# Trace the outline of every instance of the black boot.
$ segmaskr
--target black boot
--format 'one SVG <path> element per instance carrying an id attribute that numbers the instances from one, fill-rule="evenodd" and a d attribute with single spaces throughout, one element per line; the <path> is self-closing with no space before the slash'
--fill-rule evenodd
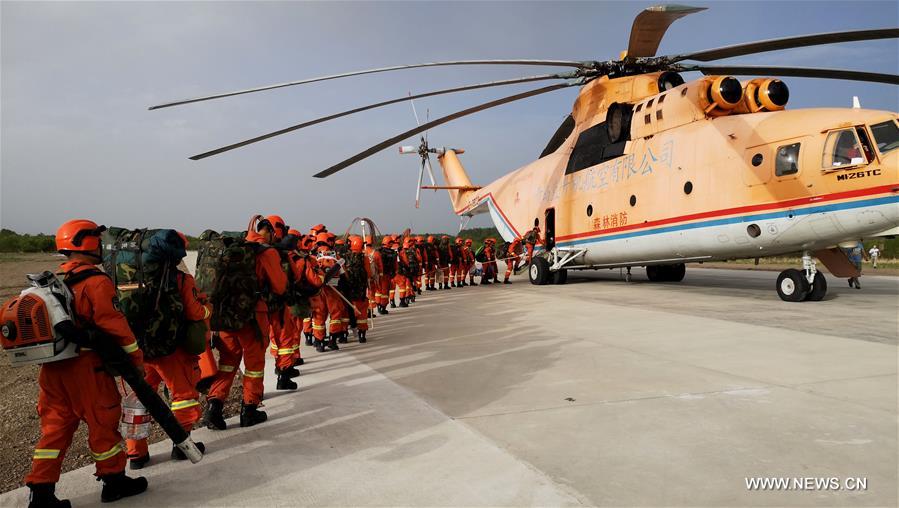
<path id="1" fill-rule="evenodd" d="M 399 306 L 405 308 L 409 306 L 407 302 L 405 297 L 403 298 L 401 298 Z"/>
<path id="2" fill-rule="evenodd" d="M 288 373 L 288 371 L 284 371 L 283 373 L 279 375 L 277 381 L 276 390 L 297 390 L 298 386 L 291 378 Z"/>
<path id="3" fill-rule="evenodd" d="M 325 352 L 325 341 L 323 340 L 316 340 L 315 343 L 315 348 L 317 352 L 321 353 Z"/>
<path id="4" fill-rule="evenodd" d="M 129 456 L 129 468 L 132 470 L 139 470 L 145 467 L 151 458 L 148 452 L 145 456 Z"/>
<path id="5" fill-rule="evenodd" d="M 512 283 L 508 280 L 510 279 L 504 279 L 503 284 L 510 284 Z"/>
<path id="6" fill-rule="evenodd" d="M 312 346 L 313 344 L 313 335 L 311 334 L 305 334 L 305 344 L 308 346 Z"/>
<path id="7" fill-rule="evenodd" d="M 390 302 L 390 308 L 396 308 L 396 304 L 394 299 L 391 299 Z"/>
<path id="8" fill-rule="evenodd" d="M 267 413 L 258 410 L 256 404 L 242 404 L 240 416 L 240 427 L 249 427 L 267 421 Z"/>
<path id="9" fill-rule="evenodd" d="M 181 449 L 177 445 L 173 445 L 170 457 L 173 460 L 187 460 L 187 457 Z M 200 442 L 194 443 L 201 453 L 205 453 L 205 447 L 204 443 Z"/>
<path id="10" fill-rule="evenodd" d="M 327 346 L 330 350 L 335 350 L 333 351 L 339 350 L 339 348 L 337 344 L 338 340 L 338 335 L 331 335 L 328 343 Z"/>
<path id="11" fill-rule="evenodd" d="M 478 283 L 474 282 L 473 278 L 472 280 L 471 278 L 469 285 L 472 286 L 478 286 Z"/>
<path id="12" fill-rule="evenodd" d="M 101 494 L 101 502 L 112 502 L 127 497 L 133 496 L 142 493 L 147 489 L 148 483 L 146 479 L 142 477 L 132 478 L 126 476 L 124 472 L 114 474 L 99 477 L 104 483 Z"/>
<path id="13" fill-rule="evenodd" d="M 362 330 L 358 332 L 358 342 L 360 343 L 364 343 L 367 341 L 366 334 L 367 330 Z"/>
<path id="14" fill-rule="evenodd" d="M 295 368 L 296 367 L 304 364 L 304 360 L 301 356 L 300 358 L 298 358 L 294 361 L 292 366 Z M 299 375 L 299 371 L 298 374 L 296 375 Z"/>
<path id="15" fill-rule="evenodd" d="M 55 495 L 55 483 L 42 483 L 38 484 L 26 484 L 31 491 L 28 508 L 71 508 L 71 504 L 69 500 L 60 500 Z"/>
<path id="16" fill-rule="evenodd" d="M 216 430 L 224 430 L 228 427 L 223 416 L 223 401 L 212 398 L 207 400 L 207 406 L 203 418 L 208 428 Z"/>
<path id="17" fill-rule="evenodd" d="M 416 291 L 418 295 L 422 295 L 422 289 L 419 287 Z"/>
<path id="18" fill-rule="evenodd" d="M 300 376 L 300 371 L 292 366 L 291 367 L 282 371 L 282 370 L 276 367 L 274 371 L 276 376 L 280 376 L 285 375 L 289 379 L 291 379 Z"/>

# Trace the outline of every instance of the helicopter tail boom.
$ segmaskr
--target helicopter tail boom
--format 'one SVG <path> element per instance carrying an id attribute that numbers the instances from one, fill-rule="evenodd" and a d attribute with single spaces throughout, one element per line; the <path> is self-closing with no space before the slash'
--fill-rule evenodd
<path id="1" fill-rule="evenodd" d="M 457 151 L 453 149 L 445 149 L 444 153 L 437 158 L 441 166 L 446 186 L 453 188 L 447 189 L 454 210 L 458 210 L 464 207 L 464 206 L 474 194 L 477 187 L 473 185 L 470 179 L 462 165 L 457 155 Z"/>

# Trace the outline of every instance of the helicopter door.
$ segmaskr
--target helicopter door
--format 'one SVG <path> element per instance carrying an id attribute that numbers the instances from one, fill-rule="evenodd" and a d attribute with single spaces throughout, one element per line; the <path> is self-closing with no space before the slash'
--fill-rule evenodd
<path id="1" fill-rule="evenodd" d="M 545 212 L 545 222 L 544 220 L 545 227 L 544 246 L 546 251 L 551 250 L 555 245 L 555 208 L 548 208 Z"/>

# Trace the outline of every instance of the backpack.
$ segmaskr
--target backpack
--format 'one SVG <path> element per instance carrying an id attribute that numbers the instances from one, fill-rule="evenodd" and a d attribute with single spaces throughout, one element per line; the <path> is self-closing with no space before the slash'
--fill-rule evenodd
<path id="1" fill-rule="evenodd" d="M 441 241 L 437 249 L 439 254 L 439 266 L 443 267 L 449 265 L 449 244 L 445 241 Z"/>
<path id="2" fill-rule="evenodd" d="M 485 245 L 483 244 L 476 250 L 475 254 L 475 258 L 478 262 L 482 262 L 482 263 L 487 261 L 485 251 Z"/>
<path id="3" fill-rule="evenodd" d="M 177 281 L 177 265 L 186 254 L 183 243 L 176 231 L 169 229 L 150 230 L 146 229 L 131 230 L 113 227 L 104 232 L 101 239 L 104 246 L 103 266 L 106 273 L 110 275 L 116 287 L 120 308 L 135 335 L 138 345 L 148 360 L 173 354 L 183 338 L 182 332 L 184 307 Z"/>
<path id="4" fill-rule="evenodd" d="M 452 254 L 453 258 L 453 262 L 457 264 L 461 263 L 462 259 L 461 247 L 457 244 L 450 244 L 450 250 Z"/>
<path id="5" fill-rule="evenodd" d="M 345 262 L 344 267 L 345 273 L 341 278 L 338 284 L 338 289 L 349 301 L 366 299 L 366 293 L 368 277 L 364 264 L 366 260 L 364 253 L 347 252 L 344 258 Z"/>
<path id="6" fill-rule="evenodd" d="M 213 307 L 210 325 L 211 331 L 236 331 L 255 321 L 255 304 L 260 295 L 260 289 L 256 274 L 256 256 L 260 246 L 255 243 L 246 241 L 243 237 L 220 234 L 211 230 L 206 230 L 200 235 L 196 271 L 196 281 L 198 289 L 207 295 Z"/>
<path id="7" fill-rule="evenodd" d="M 391 277 L 395 276 L 397 272 L 397 252 L 390 248 L 381 246 L 380 251 L 383 267 L 384 275 Z"/>
<path id="8" fill-rule="evenodd" d="M 404 275 L 412 280 L 421 275 L 421 267 L 417 255 L 417 250 L 414 248 L 406 248 L 405 252 L 408 263 L 405 267 L 405 271 Z"/>
<path id="9" fill-rule="evenodd" d="M 496 259 L 502 259 L 508 257 L 510 244 L 509 242 L 503 242 L 498 248 L 496 254 Z"/>

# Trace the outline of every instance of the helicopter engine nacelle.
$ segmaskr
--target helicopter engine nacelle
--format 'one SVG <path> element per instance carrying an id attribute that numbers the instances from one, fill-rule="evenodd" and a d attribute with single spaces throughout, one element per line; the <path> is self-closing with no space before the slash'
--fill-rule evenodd
<path id="1" fill-rule="evenodd" d="M 723 116 L 729 114 L 742 104 L 744 92 L 743 87 L 737 79 L 731 76 L 713 76 L 707 78 L 702 81 L 699 97 L 700 101 L 700 105 L 707 116 Z"/>
<path id="2" fill-rule="evenodd" d="M 743 99 L 740 104 L 736 109 L 735 113 L 751 113 L 783 110 L 789 99 L 789 90 L 786 84 L 779 79 L 769 78 L 758 78 L 743 83 L 744 94 Z"/>

